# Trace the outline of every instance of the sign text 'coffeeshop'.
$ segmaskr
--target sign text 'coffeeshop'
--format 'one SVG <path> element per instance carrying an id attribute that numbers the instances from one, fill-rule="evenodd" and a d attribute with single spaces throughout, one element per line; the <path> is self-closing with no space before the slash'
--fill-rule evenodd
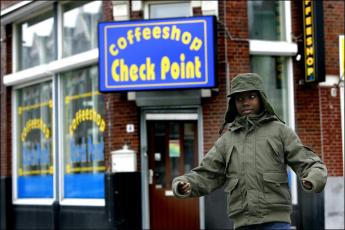
<path id="1" fill-rule="evenodd" d="M 145 90 L 195 88 L 209 88 L 215 86 L 215 57 L 214 44 L 215 40 L 214 25 L 214 17 L 210 16 L 183 18 L 168 19 L 135 21 L 117 22 L 103 22 L 99 23 L 99 59 L 100 91 L 104 92 L 119 91 L 132 91 Z"/>

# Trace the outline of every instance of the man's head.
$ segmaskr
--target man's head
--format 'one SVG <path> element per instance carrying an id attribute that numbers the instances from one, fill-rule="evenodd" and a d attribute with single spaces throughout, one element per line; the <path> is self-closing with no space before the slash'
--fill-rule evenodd
<path id="1" fill-rule="evenodd" d="M 251 115 L 260 113 L 261 111 L 265 111 L 270 114 L 275 115 L 280 120 L 274 111 L 268 100 L 264 91 L 264 86 L 262 78 L 258 74 L 254 73 L 243 73 L 245 74 L 240 74 L 233 78 L 231 82 L 230 94 L 227 96 L 230 98 L 227 112 L 226 112 L 223 126 L 224 128 L 224 124 L 233 122 L 237 115 Z M 245 95 L 243 99 L 247 99 L 242 103 L 236 100 L 237 95 Z M 256 92 L 256 96 L 251 98 L 254 100 L 250 100 L 250 94 L 248 97 L 248 92 Z"/>
<path id="2" fill-rule="evenodd" d="M 252 116 L 258 114 L 261 110 L 261 102 L 259 92 L 255 90 L 250 90 L 252 91 L 246 91 L 238 93 L 234 95 L 235 103 L 237 111 L 240 116 Z"/>

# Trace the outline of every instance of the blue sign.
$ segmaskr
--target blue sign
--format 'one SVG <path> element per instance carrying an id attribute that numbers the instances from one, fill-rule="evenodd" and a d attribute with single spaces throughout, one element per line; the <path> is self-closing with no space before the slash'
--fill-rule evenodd
<path id="1" fill-rule="evenodd" d="M 198 88 L 209 88 L 215 86 L 215 56 L 214 45 L 216 41 L 215 38 L 214 26 L 215 22 L 214 16 L 205 16 L 200 17 L 133 21 L 111 22 L 100 22 L 98 26 L 99 40 L 99 59 L 100 91 L 104 92 L 117 91 L 131 91 L 161 89 Z"/>

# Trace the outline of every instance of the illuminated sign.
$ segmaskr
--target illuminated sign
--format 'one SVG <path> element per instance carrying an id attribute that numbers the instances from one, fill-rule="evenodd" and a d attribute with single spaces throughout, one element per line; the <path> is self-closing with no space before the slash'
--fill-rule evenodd
<path id="1" fill-rule="evenodd" d="M 303 8 L 304 36 L 304 52 L 305 74 L 305 82 L 315 82 L 324 81 L 325 77 L 324 62 L 323 25 L 322 1 L 304 0 L 303 3 Z"/>
<path id="2" fill-rule="evenodd" d="M 344 39 L 344 35 L 340 35 L 339 38 L 339 64 L 340 76 L 340 80 L 343 81 L 344 81 L 344 75 L 345 61 L 344 48 L 345 50 Z"/>
<path id="3" fill-rule="evenodd" d="M 102 22 L 98 24 L 99 40 L 99 59 L 100 91 L 104 92 L 115 91 L 129 91 L 160 89 L 193 88 L 209 88 L 215 86 L 215 58 L 214 47 L 215 39 L 214 26 L 215 20 L 213 16 L 205 16 L 201 17 L 151 20 L 118 22 Z"/>

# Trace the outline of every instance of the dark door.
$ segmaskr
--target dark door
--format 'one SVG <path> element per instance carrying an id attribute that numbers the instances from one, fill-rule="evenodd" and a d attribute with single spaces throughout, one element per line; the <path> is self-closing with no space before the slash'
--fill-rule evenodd
<path id="1" fill-rule="evenodd" d="M 150 203 L 150 229 L 200 229 L 199 224 L 199 198 L 185 199 L 178 199 L 173 196 L 171 188 L 171 183 L 174 177 L 181 175 L 195 167 L 197 163 L 197 121 L 148 121 L 148 146 L 150 178 L 149 181 Z"/>

